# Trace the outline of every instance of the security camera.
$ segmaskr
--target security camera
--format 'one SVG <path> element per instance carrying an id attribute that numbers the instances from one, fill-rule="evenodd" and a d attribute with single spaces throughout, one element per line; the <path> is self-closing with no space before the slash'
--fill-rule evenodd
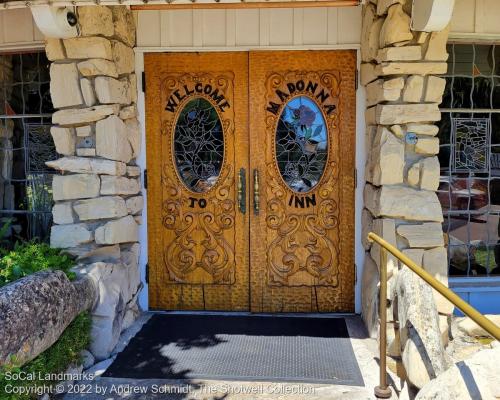
<path id="1" fill-rule="evenodd" d="M 78 19 L 73 10 L 67 7 L 54 7 L 47 5 L 41 5 L 37 6 L 32 6 L 31 9 L 34 20 L 39 29 L 46 37 L 57 38 L 69 38 L 78 36 L 78 28 L 77 30 Z"/>

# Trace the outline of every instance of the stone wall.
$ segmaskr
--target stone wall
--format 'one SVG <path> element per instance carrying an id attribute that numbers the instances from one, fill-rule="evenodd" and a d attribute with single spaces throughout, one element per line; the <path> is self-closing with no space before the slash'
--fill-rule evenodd
<path id="1" fill-rule="evenodd" d="M 77 8 L 81 37 L 60 40 L 46 39 L 46 56 L 52 61 L 50 72 L 52 102 L 57 111 L 53 115 L 53 125 L 51 131 L 57 151 L 62 157 L 46 164 L 62 173 L 53 178 L 53 196 L 55 203 L 53 210 L 54 224 L 51 230 L 51 246 L 65 249 L 78 257 L 81 273 L 93 276 L 99 284 L 99 301 L 93 312 L 93 352 L 97 359 L 104 359 L 113 348 L 120 332 L 132 322 L 138 312 L 136 300 L 140 288 L 138 231 L 143 204 L 141 193 L 140 169 L 135 162 L 139 152 L 140 138 L 136 104 L 137 97 L 134 54 L 135 28 L 131 11 L 125 6 L 90 6 Z"/>
<path id="2" fill-rule="evenodd" d="M 443 220 L 441 205 L 435 192 L 439 186 L 440 168 L 437 156 L 439 149 L 438 128 L 435 124 L 441 117 L 438 106 L 441 101 L 445 86 L 445 79 L 435 76 L 447 72 L 447 57 L 446 46 L 448 30 L 432 33 L 410 31 L 411 0 L 369 0 L 363 7 L 361 80 L 366 89 L 366 148 L 369 149 L 365 173 L 363 224 L 363 235 L 373 231 L 401 250 L 443 283 L 447 284 L 447 257 L 441 224 Z M 405 273 L 393 257 L 389 257 L 389 321 L 399 321 L 400 330 L 396 330 L 394 322 L 389 323 L 389 338 L 388 355 L 402 363 L 404 374 L 413 386 L 420 387 L 447 367 L 443 348 L 447 339 L 447 319 L 454 307 L 411 274 Z M 378 314 L 379 247 L 365 241 L 366 259 L 362 281 L 363 317 L 371 335 L 376 336 L 378 328 Z"/>

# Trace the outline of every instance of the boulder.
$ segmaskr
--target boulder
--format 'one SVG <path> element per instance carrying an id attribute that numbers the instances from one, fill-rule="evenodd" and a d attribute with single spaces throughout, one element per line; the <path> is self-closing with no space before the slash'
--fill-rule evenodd
<path id="1" fill-rule="evenodd" d="M 118 196 L 107 196 L 103 197 L 98 197 L 93 199 L 76 201 L 73 206 L 74 210 L 78 216 L 80 220 L 84 221 L 87 220 L 95 220 L 99 219 L 123 217 L 123 216 L 127 215 L 127 207 L 124 199 Z"/>
<path id="2" fill-rule="evenodd" d="M 476 353 L 466 360 L 458 362 L 435 379 L 426 384 L 419 392 L 414 400 L 463 400 L 496 399 L 500 398 L 500 375 L 498 372 L 498 366 L 500 362 L 500 346 L 496 346 L 495 348 L 482 350 Z"/>
<path id="3" fill-rule="evenodd" d="M 475 337 L 487 337 L 490 335 L 486 331 L 469 318 L 465 317 L 460 319 L 457 324 L 458 329 L 470 336 Z M 484 316 L 500 327 L 500 314 L 488 314 Z"/>
<path id="4" fill-rule="evenodd" d="M 17 363 L 22 365 L 31 360 L 54 344 L 61 334 L 78 314 L 93 307 L 96 297 L 96 288 L 92 281 L 86 279 L 70 282 L 62 271 L 43 271 L 20 279 L 10 284 L 0 288 L 0 338 L 0 365 L 9 362 L 11 356 L 15 357 Z"/>
<path id="5" fill-rule="evenodd" d="M 56 111 L 52 116 L 52 122 L 61 125 L 85 125 L 89 123 L 101 120 L 112 114 L 118 114 L 119 110 L 119 105 L 101 105 L 82 109 L 67 109 Z"/>
<path id="6" fill-rule="evenodd" d="M 92 329 L 91 333 L 92 339 L 90 350 L 94 356 L 98 361 L 106 359 L 112 351 L 118 342 L 121 333 L 123 329 L 123 320 L 128 309 L 133 308 L 136 298 L 141 286 L 138 268 L 137 264 L 127 264 L 126 262 L 114 263 L 116 264 L 98 262 L 86 266 L 79 270 L 79 274 L 87 276 L 92 280 L 98 289 L 98 297 L 95 308 L 92 311 Z"/>
<path id="7" fill-rule="evenodd" d="M 77 64 L 77 67 L 80 73 L 85 77 L 100 76 L 100 75 L 113 77 L 117 79 L 118 74 L 115 63 L 112 61 L 101 59 L 87 59 L 89 60 L 82 61 Z"/>
<path id="8" fill-rule="evenodd" d="M 50 67 L 50 92 L 53 105 L 56 108 L 79 106 L 83 104 L 83 99 L 80 87 L 78 71 L 75 63 L 52 63 Z"/>
<path id="9" fill-rule="evenodd" d="M 77 174 L 73 175 L 69 175 L 65 176 L 57 175 L 54 176 L 52 185 L 53 189 L 53 198 L 55 201 L 90 198 L 96 197 L 99 195 L 100 185 L 100 180 L 97 175 L 89 174 Z"/>
<path id="10" fill-rule="evenodd" d="M 400 334 L 402 361 L 406 371 L 408 382 L 416 388 L 422 388 L 430 381 L 445 371 L 448 366 L 441 337 L 438 314 L 433 297 L 432 288 L 405 266 L 398 272 L 396 284 L 398 319 L 400 323 Z"/>
<path id="11" fill-rule="evenodd" d="M 97 244 L 114 244 L 132 242 L 138 242 L 138 226 L 133 217 L 129 215 L 117 220 L 113 220 L 96 229 L 95 234 L 95 240 Z"/>
<path id="12" fill-rule="evenodd" d="M 54 169 L 65 172 L 86 173 L 98 174 L 115 175 L 124 175 L 126 171 L 126 164 L 122 162 L 96 158 L 70 157 L 64 157 L 57 160 L 46 162 L 46 165 Z"/>
<path id="13" fill-rule="evenodd" d="M 94 36 L 92 35 L 112 36 L 114 32 L 114 27 L 112 13 L 111 9 L 109 7 L 96 5 L 84 6 L 78 7 L 78 20 L 80 28 L 80 32 L 81 36 Z"/>
<path id="14" fill-rule="evenodd" d="M 52 126 L 50 130 L 56 149 L 57 153 L 64 155 L 70 156 L 75 154 L 75 149 L 76 143 L 75 132 L 74 128 L 64 127 Z"/>
<path id="15" fill-rule="evenodd" d="M 70 224 L 66 225 L 53 225 L 51 228 L 50 243 L 51 247 L 58 248 L 69 248 L 81 245 L 82 244 L 91 242 L 94 238 L 93 233 L 90 229 L 86 224 Z"/>

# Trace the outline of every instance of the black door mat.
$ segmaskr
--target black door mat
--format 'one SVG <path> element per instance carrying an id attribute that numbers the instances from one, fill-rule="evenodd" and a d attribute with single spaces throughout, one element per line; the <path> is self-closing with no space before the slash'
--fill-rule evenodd
<path id="1" fill-rule="evenodd" d="M 167 314 L 154 314 L 102 376 L 139 379 L 196 379 L 320 383 L 363 386 L 363 380 L 353 350 L 344 318 L 329 318 L 216 315 Z"/>

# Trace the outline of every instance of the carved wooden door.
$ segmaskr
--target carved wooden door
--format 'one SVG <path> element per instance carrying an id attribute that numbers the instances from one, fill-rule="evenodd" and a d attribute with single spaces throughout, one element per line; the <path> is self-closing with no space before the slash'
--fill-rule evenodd
<path id="1" fill-rule="evenodd" d="M 248 213 L 244 213 L 244 197 L 238 195 L 238 180 L 241 194 L 245 181 L 239 170 L 248 166 L 248 53 L 177 53 L 145 55 L 148 188 L 148 224 L 150 276 L 149 281 L 149 300 L 151 309 L 182 310 L 249 310 L 249 264 Z M 238 198 L 243 209 L 239 210 Z"/>
<path id="2" fill-rule="evenodd" d="M 251 308 L 252 312 L 354 312 L 354 188 L 354 156 L 356 127 L 355 110 L 355 82 L 356 56 L 354 51 L 295 51 L 267 52 L 250 52 L 250 162 L 253 192 L 251 198 Z"/>

